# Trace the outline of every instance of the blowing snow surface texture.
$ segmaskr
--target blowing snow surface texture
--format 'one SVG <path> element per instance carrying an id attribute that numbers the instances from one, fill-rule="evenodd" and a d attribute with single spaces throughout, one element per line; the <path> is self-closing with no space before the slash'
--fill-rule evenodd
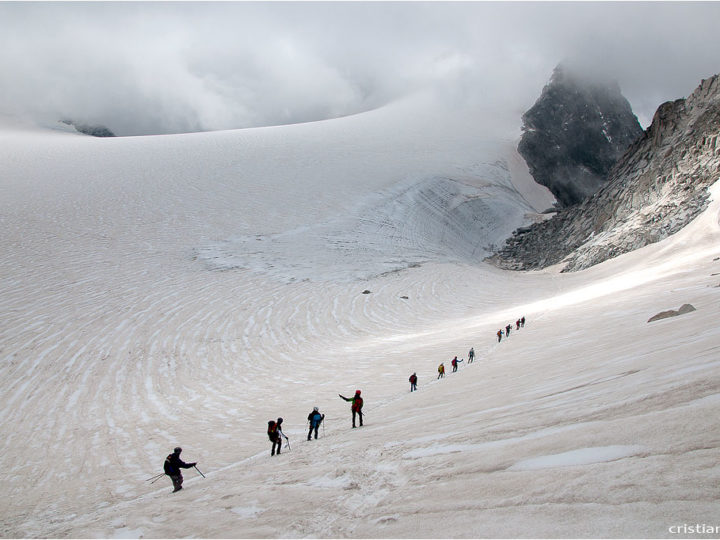
<path id="1" fill-rule="evenodd" d="M 548 195 L 530 185 L 509 139 L 488 131 L 488 123 L 464 113 L 438 120 L 405 103 L 362 116 L 301 126 L 178 136 L 101 139 L 19 130 L 1 132 L 0 265 L 0 465 L 4 474 L 0 495 L 0 534 L 9 537 L 667 537 L 671 527 L 685 523 L 717 524 L 720 384 L 718 353 L 720 303 L 712 274 L 720 271 L 717 202 L 683 231 L 662 242 L 575 274 L 505 272 L 473 261 L 503 228 L 512 231 L 526 208 L 545 209 Z M 168 478 L 149 483 L 177 444 L 185 461 L 197 461 L 206 478 L 185 470 L 185 489 L 173 495 Z M 281 416 L 292 447 L 271 458 L 266 421 Z M 349 404 L 337 397 L 363 389 L 365 426 L 352 430 Z M 647 325 L 649 314 L 690 301 L 698 311 Z M 307 415 L 315 405 L 327 416 L 318 440 L 307 441 Z M 494 332 L 524 315 L 528 323 L 498 344 Z M 437 381 L 437 364 L 464 357 L 458 371 Z M 468 223 L 474 203 L 489 211 L 472 230 Z M 408 376 L 418 373 L 418 392 L 409 393 Z M 387 267 L 380 263 L 397 250 L 397 260 Z M 472 345 L 478 358 L 468 365 L 467 353 Z"/>

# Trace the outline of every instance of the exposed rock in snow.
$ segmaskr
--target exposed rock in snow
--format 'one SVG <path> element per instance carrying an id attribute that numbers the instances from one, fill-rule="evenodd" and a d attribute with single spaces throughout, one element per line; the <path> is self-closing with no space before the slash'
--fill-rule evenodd
<path id="1" fill-rule="evenodd" d="M 630 144 L 642 135 L 643 131 L 628 102 L 622 94 L 616 82 L 608 83 L 588 80 L 559 64 L 535 105 L 523 115 L 523 136 L 517 148 L 528 164 L 531 173 L 537 182 L 548 187 L 562 205 L 570 206 L 577 203 L 594 193 L 605 183 L 612 167 L 627 149 Z"/>
<path id="2" fill-rule="evenodd" d="M 669 310 L 661 312 L 655 315 L 648 320 L 648 323 L 655 321 L 672 317 L 674 317 L 696 311 L 696 309 L 693 305 L 689 304 L 684 304 L 677 310 Z"/>
<path id="3" fill-rule="evenodd" d="M 92 125 L 76 122 L 72 120 L 66 119 L 61 123 L 74 127 L 78 132 L 96 137 L 115 137 L 115 134 L 111 130 L 104 126 L 100 125 Z"/>
<path id="4" fill-rule="evenodd" d="M 703 82 L 688 98 L 665 103 L 657 111 L 651 125 L 640 139 L 636 141 L 612 170 L 608 184 L 597 193 L 577 206 L 561 210 L 552 218 L 510 238 L 495 261 L 505 267 L 519 269 L 540 268 L 559 263 L 564 263 L 564 271 L 580 270 L 663 239 L 682 229 L 708 205 L 708 188 L 720 178 L 720 83 L 717 75 Z"/>

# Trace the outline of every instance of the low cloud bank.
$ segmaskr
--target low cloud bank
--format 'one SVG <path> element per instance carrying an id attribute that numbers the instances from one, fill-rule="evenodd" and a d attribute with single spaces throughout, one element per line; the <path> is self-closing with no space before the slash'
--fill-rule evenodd
<path id="1" fill-rule="evenodd" d="M 711 76 L 719 63 L 713 22 L 720 19 L 720 5 L 713 3 L 304 3 L 11 3 L 0 4 L 0 68 L 4 74 L 0 92 L 0 112 L 50 123 L 68 117 L 83 123 L 103 124 L 119 135 L 166 133 L 250 127 L 321 120 L 368 110 L 421 90 L 433 88 L 442 102 L 461 105 L 475 101 L 493 102 L 523 111 L 534 102 L 558 61 L 570 59 L 593 75 L 617 79 L 644 127 L 660 102 L 685 96 L 705 77 Z"/>

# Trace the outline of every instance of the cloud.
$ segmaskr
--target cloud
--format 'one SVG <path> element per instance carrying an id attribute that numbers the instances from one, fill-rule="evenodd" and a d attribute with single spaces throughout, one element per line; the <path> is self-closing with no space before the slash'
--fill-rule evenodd
<path id="1" fill-rule="evenodd" d="M 521 112 L 533 104 L 557 63 L 571 58 L 591 72 L 617 80 L 644 125 L 662 101 L 687 96 L 702 79 L 714 74 L 720 64 L 713 23 L 720 19 L 720 4 L 712 2 L 689 3 L 481 2 L 233 2 L 203 3 L 9 2 L 0 4 L 0 112 L 26 116 L 45 123 L 68 117 L 84 122 L 104 124 L 118 134 L 146 134 L 234 128 L 298 122 L 329 118 L 370 109 L 422 89 L 435 88 L 450 104 L 456 100 L 494 102 Z"/>

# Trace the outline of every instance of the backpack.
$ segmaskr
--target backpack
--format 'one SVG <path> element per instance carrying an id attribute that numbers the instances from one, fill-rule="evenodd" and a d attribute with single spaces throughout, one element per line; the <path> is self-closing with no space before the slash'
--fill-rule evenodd
<path id="1" fill-rule="evenodd" d="M 174 471 L 172 466 L 171 463 L 171 459 L 173 455 L 174 454 L 169 454 L 165 459 L 163 468 L 166 475 L 173 475 L 175 471 Z"/>
<path id="2" fill-rule="evenodd" d="M 270 420 L 272 421 L 268 421 L 268 430 L 267 432 L 270 439 L 272 442 L 277 436 L 277 431 L 278 425 L 277 427 L 276 421 Z"/>
<path id="3" fill-rule="evenodd" d="M 360 411 L 363 405 L 363 399 L 360 397 L 355 397 L 353 402 L 352 409 L 354 411 Z"/>

